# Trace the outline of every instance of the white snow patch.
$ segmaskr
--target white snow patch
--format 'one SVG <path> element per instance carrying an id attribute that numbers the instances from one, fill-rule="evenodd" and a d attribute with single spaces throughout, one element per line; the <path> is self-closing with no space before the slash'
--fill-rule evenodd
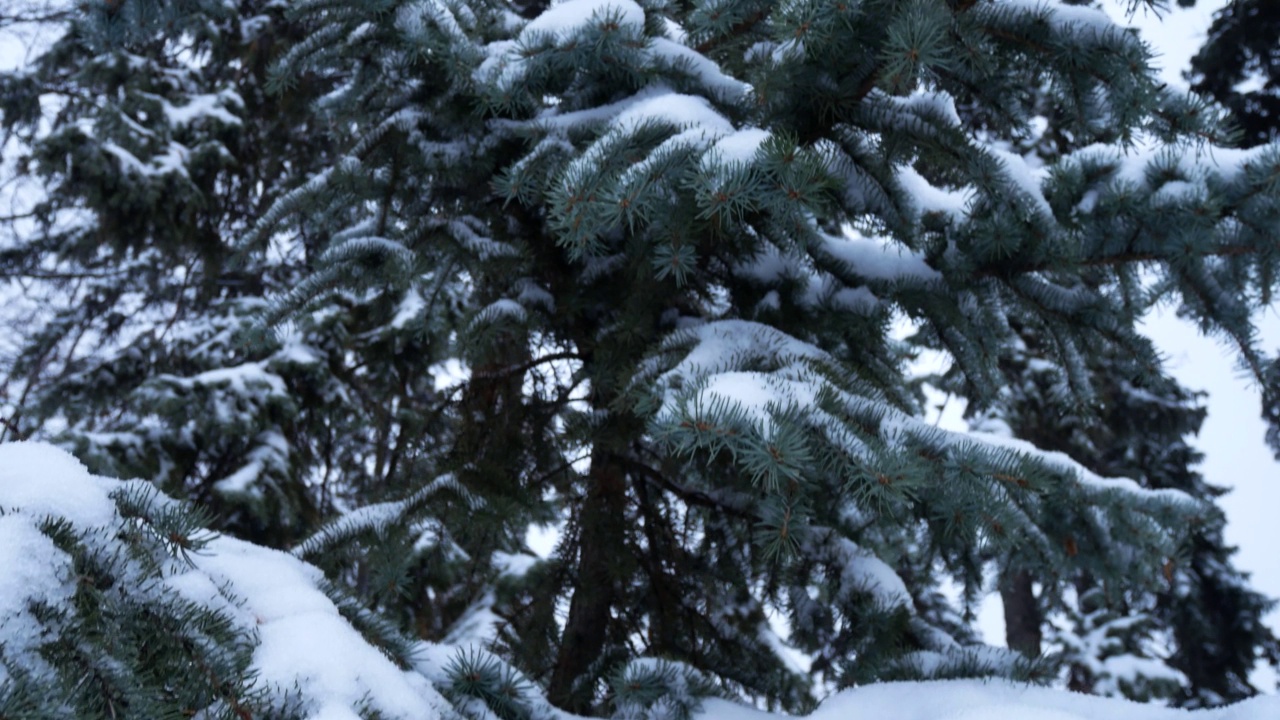
<path id="1" fill-rule="evenodd" d="M 557 42 L 563 42 L 594 18 L 616 17 L 620 26 L 629 26 L 638 30 L 643 26 L 645 15 L 643 9 L 632 0 L 568 0 L 553 5 L 527 24 L 521 33 L 521 37 L 527 37 L 536 34 L 548 34 L 554 37 Z"/>
<path id="2" fill-rule="evenodd" d="M 987 150 L 1000 160 L 1005 170 L 1005 177 L 1015 184 L 1027 199 L 1031 200 L 1043 217 L 1053 219 L 1053 211 L 1044 195 L 1041 185 L 1041 178 L 1045 175 L 1045 171 L 1032 168 L 1024 157 L 994 146 L 988 146 Z"/>
<path id="3" fill-rule="evenodd" d="M 252 388 L 264 388 L 277 395 L 287 395 L 285 383 L 281 377 L 266 370 L 263 362 L 252 362 L 240 365 L 206 371 L 187 378 L 181 378 L 169 375 L 163 375 L 156 378 L 175 383 L 186 388 L 192 388 L 196 386 L 214 386 L 225 385 L 238 394 L 245 394 Z"/>
<path id="4" fill-rule="evenodd" d="M 1213 174 L 1228 182 L 1235 180 L 1252 163 L 1259 164 L 1271 147 L 1266 145 L 1246 149 L 1211 146 L 1170 148 L 1148 138 L 1129 150 L 1106 144 L 1089 145 L 1066 155 L 1061 162 L 1076 163 L 1087 161 L 1114 165 L 1113 182 L 1144 188 L 1150 187 L 1146 172 L 1155 163 L 1176 165 L 1179 171 L 1196 183 Z M 1178 185 L 1179 190 L 1185 193 L 1192 188 Z"/>
<path id="5" fill-rule="evenodd" d="M 254 653 L 253 667 L 258 671 L 257 685 L 287 690 L 297 686 L 307 703 L 308 718 L 358 718 L 355 710 L 363 701 L 392 718 L 434 717 L 445 702 L 423 677 L 399 669 L 340 616 L 332 602 L 317 587 L 323 573 L 285 553 L 224 537 L 215 540 L 196 559 L 197 572 L 207 575 L 215 585 L 227 587 L 243 601 L 242 611 L 253 619 L 260 642 Z"/>
<path id="6" fill-rule="evenodd" d="M 732 165 L 745 165 L 751 163 L 755 158 L 761 146 L 771 135 L 769 131 L 754 127 L 748 127 L 736 131 L 722 137 L 713 144 L 707 156 L 717 161 L 721 164 Z"/>
<path id="7" fill-rule="evenodd" d="M 950 190 L 934 186 L 913 168 L 909 166 L 903 166 L 897 169 L 896 179 L 913 200 L 920 214 L 940 213 L 955 219 L 961 219 L 967 215 L 967 205 L 972 193 L 972 189 L 960 190 Z"/>
<path id="8" fill-rule="evenodd" d="M 531 554 L 521 553 L 509 553 L 497 550 L 492 557 L 493 565 L 504 575 L 512 577 L 521 577 L 541 561 L 540 557 Z"/>
<path id="9" fill-rule="evenodd" d="M 942 275 L 926 263 L 923 255 L 913 251 L 891 240 L 865 237 L 848 227 L 844 236 L 824 235 L 821 247 L 827 254 L 847 265 L 851 271 L 868 280 L 934 282 L 942 279 Z"/>
<path id="10" fill-rule="evenodd" d="M 169 123 L 177 128 L 204 118 L 212 118 L 229 125 L 240 125 L 242 120 L 227 110 L 227 105 L 243 107 L 243 100 L 235 91 L 227 89 L 217 93 L 196 95 L 192 96 L 187 104 L 180 106 L 174 105 L 162 97 L 143 93 L 147 97 L 160 102 Z"/>
<path id="11" fill-rule="evenodd" d="M 65 452 L 47 444 L 20 442 L 0 445 L 0 513 L 18 509 L 33 517 L 51 516 L 64 518 L 76 525 L 87 526 L 107 525 L 115 519 L 115 504 L 107 495 L 108 490 L 119 488 L 120 484 L 89 477 L 87 467 Z"/>
<path id="12" fill-rule="evenodd" d="M 886 683 L 841 692 L 830 698 L 810 716 L 811 720 L 880 720 L 884 718 L 903 720 L 1171 720 L 1190 717 L 1202 720 L 1262 720 L 1275 718 L 1280 711 L 1280 699 L 1274 696 L 1253 699 L 1230 707 L 1192 712 L 1152 705 L 1016 684 L 1004 681 L 958 680 L 954 681 Z"/>
<path id="13" fill-rule="evenodd" d="M 1261 696 L 1222 708 L 1189 711 L 995 680 L 950 680 L 942 681 L 879 683 L 842 691 L 829 697 L 809 716 L 808 720 L 1010 720 L 1273 720 L 1280 715 L 1280 696 Z M 705 700 L 699 717 L 708 720 L 781 720 L 782 715 L 742 706 L 726 700 L 713 698 Z"/>
<path id="14" fill-rule="evenodd" d="M 673 65 L 684 68 L 700 81 L 709 90 L 722 99 L 729 101 L 739 101 L 751 90 L 750 85 L 724 73 L 718 65 L 701 53 L 678 42 L 660 37 L 651 39 L 649 47 L 649 52 L 662 57 Z"/>
<path id="15" fill-rule="evenodd" d="M 665 122 L 678 127 L 691 129 L 698 128 L 719 136 L 733 132 L 733 125 L 714 109 L 705 98 L 677 93 L 663 93 L 644 98 L 625 108 L 613 121 L 613 127 L 626 131 L 648 122 Z"/>
<path id="16" fill-rule="evenodd" d="M 59 550 L 33 523 L 41 516 L 0 515 L 0 566 L 4 573 L 4 582 L 0 583 L 0 647 L 12 654 L 21 653 L 41 642 L 41 629 L 34 619 L 27 617 L 30 604 L 36 602 L 57 606 L 69 601 L 74 591 L 74 571 L 70 558 Z M 0 687 L 8 673 L 0 665 Z M 8 485 L 0 478 L 0 488 Z"/>

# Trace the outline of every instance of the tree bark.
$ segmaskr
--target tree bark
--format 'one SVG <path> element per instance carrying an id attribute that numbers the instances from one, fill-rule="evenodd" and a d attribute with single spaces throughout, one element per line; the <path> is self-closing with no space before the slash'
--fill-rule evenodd
<path id="1" fill-rule="evenodd" d="M 594 692 L 594 679 L 586 677 L 605 649 L 610 619 L 618 593 L 616 573 L 625 550 L 625 527 L 626 483 L 624 465 L 610 449 L 597 446 L 593 454 L 587 495 L 579 512 L 578 569 L 568 616 L 548 689 L 548 699 L 555 705 L 567 711 L 582 715 L 590 714 Z"/>
<path id="2" fill-rule="evenodd" d="M 1032 578 L 1028 571 L 1012 571 L 1005 574 L 1001 581 L 1000 592 L 1004 607 L 1004 615 L 1006 626 L 1006 642 L 1008 647 L 1030 657 L 1037 657 L 1041 654 L 1042 638 L 1042 617 L 1034 592 Z"/>

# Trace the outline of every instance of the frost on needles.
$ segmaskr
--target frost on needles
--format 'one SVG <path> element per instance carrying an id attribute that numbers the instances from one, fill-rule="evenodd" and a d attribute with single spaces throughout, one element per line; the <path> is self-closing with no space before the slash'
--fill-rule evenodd
<path id="1" fill-rule="evenodd" d="M 0 111 L 22 163 L 0 271 L 30 315 L 0 350 L 2 438 L 55 442 L 100 475 L 142 479 L 113 486 L 43 445 L 0 447 L 5 557 L 30 580 L 6 593 L 0 715 L 19 717 L 502 717 L 722 718 L 768 711 L 834 713 L 891 702 L 903 715 L 1020 707 L 1052 717 L 1166 718 L 1169 711 L 1004 684 L 1004 680 L 1066 685 L 1087 668 L 1090 690 L 1214 704 L 1252 695 L 1245 667 L 1280 650 L 1258 620 L 1270 606 L 1230 564 L 1211 487 L 1156 466 L 1184 452 L 1193 420 L 1121 428 L 1111 409 L 1184 403 L 1134 324 L 1157 302 L 1170 302 L 1236 349 L 1243 368 L 1264 382 L 1273 375 L 1249 319 L 1277 278 L 1280 158 L 1274 146 L 1234 149 L 1220 108 L 1156 83 L 1146 47 L 1093 6 L 1055 0 L 474 0 L 128 1 L 43 19 L 63 30 L 28 66 L 0 75 Z M 1229 669 L 1209 675 L 1164 664 L 1145 640 L 1179 620 L 1147 599 L 1228 586 L 1241 607 Z M 978 641 L 971 612 L 993 575 L 1034 589 L 1036 642 L 995 649 Z M 933 382 L 968 400 L 975 432 L 944 432 L 927 423 L 909 360 L 921 349 L 946 353 L 953 368 Z M 1126 465 L 1101 460 L 1149 435 L 1165 448 Z M 528 547 L 530 527 L 557 527 L 558 540 L 545 558 Z M 1057 444 L 1043 431 L 1050 419 L 1070 429 L 1116 428 Z M 1243 720 L 1275 708 L 1262 699 L 1203 716 Z M 1150 605 L 1139 624 L 1115 615 Z"/>

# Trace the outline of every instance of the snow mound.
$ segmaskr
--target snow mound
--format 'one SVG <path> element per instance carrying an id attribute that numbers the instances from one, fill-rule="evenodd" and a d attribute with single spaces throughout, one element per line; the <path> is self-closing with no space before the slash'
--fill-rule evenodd
<path id="1" fill-rule="evenodd" d="M 1188 711 L 995 680 L 952 680 L 946 681 L 882 683 L 839 692 L 827 699 L 809 716 L 809 720 L 1204 720 L 1274 720 L 1280 717 L 1280 696 L 1263 696 L 1222 708 Z M 708 720 L 777 720 L 780 716 L 746 708 L 721 700 L 707 700 L 701 718 Z"/>
<path id="2" fill-rule="evenodd" d="M 77 525 L 93 526 L 107 524 L 115 518 L 115 504 L 106 494 L 120 484 L 91 477 L 86 467 L 72 456 L 51 446 L 33 443 L 0 444 L 0 511 L 20 510 L 35 516 L 48 515 L 61 517 Z"/>

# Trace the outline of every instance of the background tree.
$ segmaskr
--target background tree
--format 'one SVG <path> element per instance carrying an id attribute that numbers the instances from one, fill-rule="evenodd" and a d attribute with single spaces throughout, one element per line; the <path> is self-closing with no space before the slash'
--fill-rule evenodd
<path id="1" fill-rule="evenodd" d="M 1262 620 L 1274 603 L 1248 590 L 1247 578 L 1231 566 L 1232 548 L 1223 546 L 1220 515 L 1197 530 L 1186 554 L 1167 568 L 1168 588 L 1148 593 L 1110 592 L 1086 575 L 1042 583 L 1031 568 L 1007 567 L 999 585 L 1005 612 L 1007 645 L 1035 657 L 1053 647 L 1063 650 L 1070 685 L 1074 690 L 1122 694 L 1140 701 L 1162 696 L 1187 706 L 1217 705 L 1254 694 L 1247 677 L 1257 660 L 1275 662 L 1278 644 Z M 1051 360 L 1050 339 L 1040 332 L 1015 323 L 1016 340 L 1007 345 L 1000 366 L 1007 380 L 995 403 L 968 407 L 975 429 L 1026 439 L 1039 447 L 1065 453 L 1101 475 L 1131 478 L 1148 488 L 1175 487 L 1210 504 L 1224 491 L 1206 483 L 1193 469 L 1202 456 L 1188 444 L 1205 416 L 1192 395 L 1163 373 L 1147 377 L 1127 376 L 1106 351 L 1087 359 L 1099 391 L 1093 404 L 1082 404 L 1068 386 L 1064 369 Z M 1026 96 L 1025 112 L 1040 118 L 1034 131 L 1012 142 L 1012 149 L 1034 165 L 1052 163 L 1080 146 L 1074 136 L 1058 131 L 1061 106 L 1048 86 L 1040 86 Z M 1069 0 L 1069 5 L 1098 6 L 1090 0 Z M 1210 662 L 1204 653 L 1222 653 Z"/>
<path id="2" fill-rule="evenodd" d="M 1263 0 L 1232 0 L 1216 13 L 1205 42 L 1192 60 L 1190 76 L 1193 91 L 1210 96 L 1230 109 L 1242 132 L 1239 144 L 1248 147 L 1273 141 L 1280 119 L 1280 55 L 1276 48 L 1280 32 L 1280 7 Z"/>
<path id="3" fill-rule="evenodd" d="M 438 388 L 461 300 L 450 265 L 419 256 L 399 276 L 356 267 L 341 275 L 345 287 L 317 296 L 282 329 L 262 332 L 273 302 L 307 282 L 335 284 L 314 275 L 344 221 L 316 213 L 265 239 L 264 252 L 245 254 L 235 250 L 266 210 L 304 194 L 310 175 L 342 166 L 313 103 L 333 100 L 334 79 L 317 74 L 280 86 L 271 70 L 303 30 L 276 4 L 191 3 L 98 5 L 63 17 L 66 31 L 30 64 L 0 79 L 5 124 L 21 178 L 32 178 L 13 198 L 17 211 L 7 221 L 0 266 L 12 298 L 10 349 L 3 358 L 4 440 L 47 438 L 75 451 L 96 473 L 148 479 L 168 494 L 200 504 L 215 528 L 271 547 L 290 548 L 345 511 L 411 496 L 431 478 L 422 475 L 448 452 L 451 434 L 443 419 L 456 403 Z M 337 552 L 323 557 L 334 574 L 374 598 L 397 597 L 396 611 L 427 637 L 442 638 L 488 586 L 481 582 L 490 554 L 461 562 L 449 531 L 472 532 L 454 494 L 417 495 L 418 509 L 457 517 L 456 524 L 418 523 L 364 545 L 375 557 Z M 373 203 L 392 201 L 383 187 L 367 188 Z"/>
<path id="4" fill-rule="evenodd" d="M 1190 707 L 1219 705 L 1256 694 L 1248 678 L 1258 661 L 1275 662 L 1280 645 L 1262 620 L 1275 603 L 1249 589 L 1248 576 L 1231 566 L 1232 549 L 1221 538 L 1225 518 L 1216 510 L 1193 529 L 1189 545 L 1162 569 L 1165 583 L 1148 591 L 1118 590 L 1097 583 L 1089 574 L 1044 580 L 1031 569 L 1014 569 L 1002 586 L 1009 646 L 1033 655 L 1060 646 L 1068 665 L 1068 684 L 1073 690 L 1126 696 L 1138 700 L 1165 698 Z M 1044 359 L 1035 335 L 1024 335 L 1024 344 L 1012 348 L 1003 366 L 1010 380 L 999 402 L 973 416 L 974 429 L 1015 436 L 1069 455 L 1103 476 L 1127 477 L 1150 489 L 1174 488 L 1210 503 L 1224 491 L 1206 482 L 1194 469 L 1202 455 L 1189 443 L 1205 417 L 1197 397 L 1166 376 L 1130 380 L 1112 369 L 1113 358 L 1097 356 L 1090 360 L 1099 381 L 1099 403 L 1091 408 L 1074 407 L 1065 388 L 1063 369 Z"/>
<path id="5" fill-rule="evenodd" d="M 1280 13 L 1274 5 L 1250 0 L 1234 0 L 1217 12 L 1205 43 L 1193 59 L 1189 76 L 1196 91 L 1211 96 L 1231 109 L 1234 122 L 1242 129 L 1240 142 L 1245 147 L 1271 141 L 1280 126 L 1280 103 L 1277 93 L 1280 64 L 1275 47 L 1280 40 Z M 1267 439 L 1274 452 L 1280 453 L 1280 395 L 1277 372 L 1274 367 L 1266 383 L 1263 417 L 1270 425 Z"/>

